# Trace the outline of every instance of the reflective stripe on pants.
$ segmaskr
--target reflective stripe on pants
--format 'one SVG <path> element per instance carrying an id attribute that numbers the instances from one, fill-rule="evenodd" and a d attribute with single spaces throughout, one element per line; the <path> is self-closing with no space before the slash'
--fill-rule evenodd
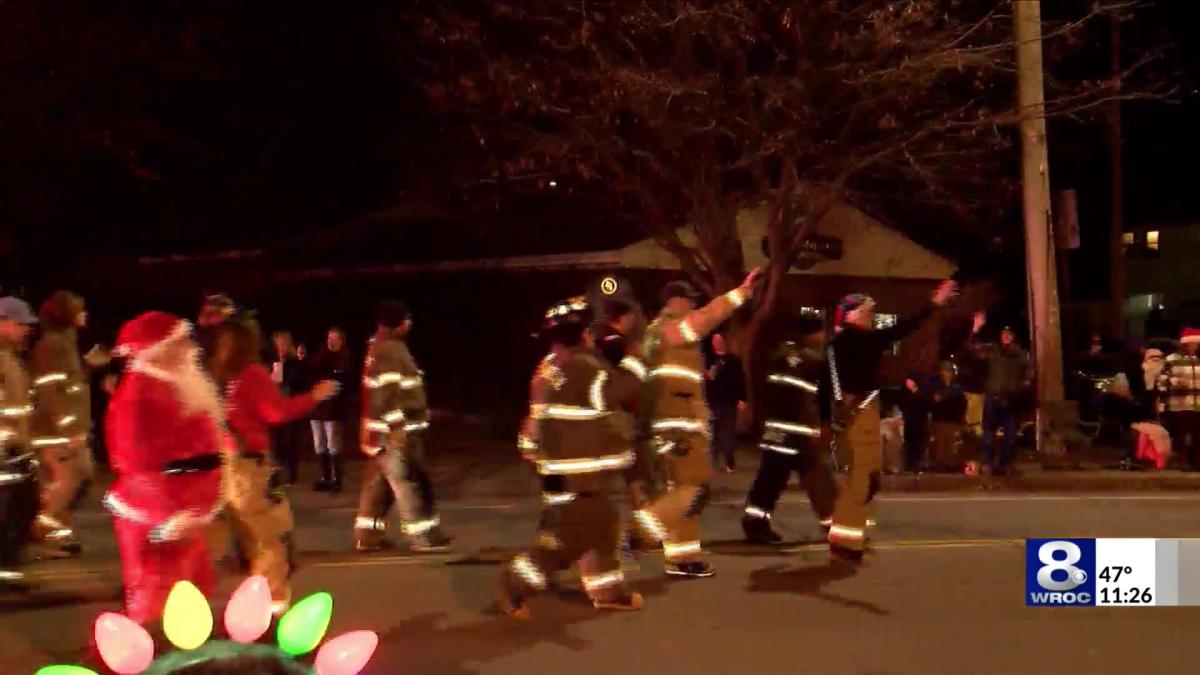
<path id="1" fill-rule="evenodd" d="M 687 544 L 700 541 L 700 514 L 704 508 L 713 471 L 709 456 L 709 440 L 705 434 L 692 433 L 688 434 L 669 435 L 669 439 L 688 449 L 684 455 L 669 453 L 659 456 L 667 476 L 669 487 L 666 493 L 651 503 L 645 511 L 656 518 L 666 531 L 666 543 Z M 669 561 L 677 563 L 698 561 L 702 554 L 694 547 L 680 547 L 667 557 Z"/>
<path id="2" fill-rule="evenodd" d="M 833 522 L 829 537 L 829 543 L 857 551 L 864 550 L 866 523 L 872 512 L 874 492 L 878 485 L 882 462 L 882 442 L 880 434 L 879 404 L 878 399 L 857 413 L 849 425 L 837 438 L 839 449 L 849 461 L 849 472 L 834 507 Z"/>
<path id="3" fill-rule="evenodd" d="M 291 570 L 288 544 L 294 525 L 290 504 L 282 489 L 282 471 L 271 461 L 238 457 L 234 460 L 231 475 L 232 483 L 228 508 L 229 519 L 239 546 L 249 561 L 251 573 L 267 577 L 273 602 L 289 603 L 292 595 L 289 580 Z"/>
<path id="4" fill-rule="evenodd" d="M 428 527 L 422 527 L 435 519 L 435 507 L 431 481 L 424 463 L 424 440 L 420 434 L 407 434 L 404 447 L 388 447 L 370 460 L 360 495 L 358 517 L 365 518 L 385 519 L 393 503 L 407 528 L 401 528 L 408 536 L 416 537 L 428 533 Z M 381 530 L 361 530 L 358 538 L 383 536 Z"/>

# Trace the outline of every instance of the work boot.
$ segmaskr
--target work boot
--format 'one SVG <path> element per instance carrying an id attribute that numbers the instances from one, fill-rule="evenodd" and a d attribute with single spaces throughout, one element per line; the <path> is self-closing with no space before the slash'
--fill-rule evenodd
<path id="1" fill-rule="evenodd" d="M 450 551 L 449 543 L 454 539 L 442 532 L 440 528 L 434 527 L 433 529 L 412 538 L 409 545 L 411 551 L 415 553 L 436 553 Z"/>
<path id="2" fill-rule="evenodd" d="M 852 549 L 832 543 L 830 545 L 830 561 L 832 566 L 854 567 L 858 567 L 866 564 L 865 551 Z"/>
<path id="3" fill-rule="evenodd" d="M 691 578 L 705 578 L 715 576 L 715 568 L 709 563 L 705 561 L 695 561 L 693 562 L 673 563 L 668 561 L 665 565 L 665 571 L 668 576 Z"/>
<path id="4" fill-rule="evenodd" d="M 333 464 L 328 454 L 318 454 L 319 459 L 321 474 L 320 478 L 314 483 L 313 488 L 316 491 L 329 491 L 332 486 L 332 478 Z"/>
<path id="5" fill-rule="evenodd" d="M 772 528 L 769 519 L 749 516 L 744 516 L 741 522 L 746 541 L 752 544 L 767 546 L 773 546 L 782 543 L 783 537 Z"/>
<path id="6" fill-rule="evenodd" d="M 614 597 L 601 599 L 593 599 L 593 607 L 598 610 L 619 611 L 636 611 L 644 608 L 644 598 L 640 593 L 634 592 L 623 592 Z"/>
<path id="7" fill-rule="evenodd" d="M 513 591 L 507 582 L 508 576 L 506 571 L 497 578 L 492 587 L 493 595 L 499 611 L 508 616 L 516 619 L 527 620 L 531 618 L 531 613 L 527 604 L 524 599 Z"/>
<path id="8" fill-rule="evenodd" d="M 340 455 L 332 455 L 329 460 L 329 480 L 328 478 L 329 491 L 333 493 L 340 493 L 342 490 L 342 464 Z"/>

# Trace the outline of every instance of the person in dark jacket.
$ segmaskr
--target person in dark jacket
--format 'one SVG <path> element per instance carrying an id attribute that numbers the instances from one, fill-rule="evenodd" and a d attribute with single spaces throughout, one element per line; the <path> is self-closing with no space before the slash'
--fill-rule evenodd
<path id="1" fill-rule="evenodd" d="M 967 399 L 963 388 L 956 380 L 954 364 L 950 362 L 943 362 L 940 369 L 939 378 L 930 391 L 932 432 L 931 462 L 935 471 L 958 471 L 963 466 L 959 451 L 961 439 L 965 426 Z"/>
<path id="2" fill-rule="evenodd" d="M 307 372 L 311 380 L 332 380 L 341 385 L 338 394 L 318 404 L 311 421 L 314 449 L 321 464 L 321 477 L 314 485 L 314 490 L 337 492 L 341 491 L 341 454 L 344 436 L 344 423 L 348 414 L 347 401 L 350 387 L 351 355 L 346 347 L 345 333 L 339 328 L 333 327 L 328 330 L 326 345 L 309 364 Z"/>
<path id="3" fill-rule="evenodd" d="M 741 525 L 748 542 L 774 546 L 784 539 L 771 526 L 774 509 L 791 475 L 794 471 L 808 495 L 812 509 L 823 529 L 828 530 L 838 488 L 829 463 L 828 445 L 821 440 L 817 384 L 824 363 L 822 322 L 808 320 L 798 326 L 803 342 L 785 341 L 770 362 L 761 406 L 764 419 L 764 427 L 761 439 L 762 460 L 746 501 Z"/>
<path id="4" fill-rule="evenodd" d="M 288 331 L 278 331 L 272 336 L 274 352 L 271 370 L 271 378 L 285 398 L 301 392 L 305 384 L 302 369 L 302 363 L 297 357 L 292 334 Z M 272 432 L 274 439 L 272 446 L 279 464 L 285 469 L 288 484 L 295 484 L 298 480 L 299 450 L 300 452 L 302 422 L 291 421 L 280 424 Z"/>
<path id="5" fill-rule="evenodd" d="M 735 459 L 737 420 L 739 411 L 745 408 L 746 398 L 745 375 L 741 359 L 728 351 L 724 334 L 718 332 L 712 335 L 711 343 L 713 351 L 706 372 L 706 393 L 712 415 L 712 432 L 713 442 L 711 448 L 712 461 L 715 468 L 724 468 L 725 472 L 732 473 L 735 467 Z"/>
<path id="6" fill-rule="evenodd" d="M 901 392 L 899 404 L 904 424 L 905 469 L 911 473 L 917 473 L 923 469 L 929 432 L 928 424 L 930 401 L 925 378 L 917 372 L 913 371 L 908 374 Z"/>
<path id="7" fill-rule="evenodd" d="M 826 351 L 828 356 L 821 383 L 822 417 L 836 434 L 839 451 L 845 451 L 850 460 L 849 475 L 838 497 L 829 534 L 831 560 L 836 563 L 861 564 L 866 546 L 866 527 L 881 480 L 882 449 L 879 394 L 883 354 L 895 343 L 914 331 L 957 294 L 957 283 L 945 280 L 934 292 L 929 303 L 916 314 L 902 319 L 889 328 L 875 328 L 875 302 L 868 296 L 854 293 L 840 300 L 835 317 L 835 335 Z"/>
<path id="8" fill-rule="evenodd" d="M 984 343 L 979 340 L 979 334 L 986 321 L 986 315 L 981 312 L 976 315 L 973 329 L 972 342 L 974 349 L 987 364 L 982 449 L 982 468 L 983 472 L 1008 473 L 1013 456 L 1017 432 L 1016 399 L 1029 388 L 1032 374 L 1028 353 L 1017 344 L 1014 330 L 1008 326 L 1002 327 L 998 343 Z M 994 451 L 996 430 L 1002 430 L 1004 438 L 998 457 Z"/>

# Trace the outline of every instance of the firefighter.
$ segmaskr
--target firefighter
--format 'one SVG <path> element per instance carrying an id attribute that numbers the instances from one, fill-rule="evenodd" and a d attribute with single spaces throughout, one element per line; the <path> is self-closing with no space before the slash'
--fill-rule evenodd
<path id="1" fill-rule="evenodd" d="M 650 425 L 652 451 L 661 459 L 668 483 L 668 491 L 644 509 L 635 512 L 635 527 L 628 532 L 623 547 L 636 551 L 646 546 L 648 540 L 663 541 L 667 576 L 688 577 L 709 577 L 716 573 L 713 567 L 702 559 L 699 517 L 710 497 L 711 463 L 709 456 L 709 415 L 703 391 L 703 357 L 700 344 L 703 338 L 731 315 L 755 293 L 758 269 L 750 273 L 739 287 L 717 298 L 702 308 L 696 309 L 695 292 L 687 282 L 671 282 L 663 290 L 663 310 L 649 327 L 643 344 L 648 386 L 645 408 Z"/>
<path id="2" fill-rule="evenodd" d="M 585 590 L 597 609 L 636 610 L 643 606 L 642 595 L 627 590 L 616 554 L 620 524 L 619 515 L 608 494 L 614 474 L 636 465 L 631 428 L 613 413 L 641 387 L 637 379 L 619 377 L 595 348 L 594 334 L 588 329 L 589 305 L 581 295 L 551 307 L 544 317 L 543 334 L 550 340 L 550 352 L 536 369 L 531 385 L 530 411 L 518 442 L 524 456 L 535 464 L 541 481 L 543 507 L 537 547 L 513 558 L 500 574 L 493 588 L 501 611 L 513 617 L 529 618 L 526 598 L 549 585 L 548 577 L 578 562 Z"/>
<path id="3" fill-rule="evenodd" d="M 645 440 L 643 420 L 639 415 L 640 409 L 639 397 L 641 384 L 646 378 L 646 367 L 634 352 L 643 324 L 640 309 L 633 301 L 619 298 L 606 298 L 600 302 L 601 320 L 594 325 L 592 330 L 596 348 L 604 357 L 613 371 L 613 377 L 629 380 L 624 386 L 633 392 L 629 399 L 622 402 L 620 414 L 635 440 L 635 447 L 640 448 Z M 631 508 L 636 511 L 645 507 L 655 494 L 656 486 L 653 453 L 638 451 L 636 455 L 637 463 L 624 473 Z"/>
<path id="4" fill-rule="evenodd" d="M 24 587 L 26 580 L 20 569 L 23 551 L 38 508 L 37 466 L 30 443 L 29 420 L 32 410 L 29 399 L 29 380 L 19 355 L 36 320 L 28 304 L 12 296 L 0 298 L 0 589 Z"/>
<path id="5" fill-rule="evenodd" d="M 48 480 L 43 488 L 41 510 L 35 522 L 34 536 L 43 542 L 47 553 L 78 554 L 82 549 L 70 525 L 70 512 L 90 483 L 94 470 L 89 442 L 91 409 L 89 368 L 99 368 L 108 364 L 108 356 L 96 347 L 81 359 L 77 344 L 77 330 L 86 326 L 87 318 L 83 298 L 67 291 L 57 291 L 43 303 L 40 313 L 42 333 L 32 351 L 31 370 L 36 405 L 31 424 L 34 446 L 39 452 L 42 468 Z"/>
<path id="6" fill-rule="evenodd" d="M 806 321 L 803 325 L 803 344 L 788 340 L 783 343 L 768 367 L 762 402 L 764 425 L 760 443 L 762 459 L 745 504 L 742 526 L 747 540 L 753 544 L 778 545 L 783 539 L 771 526 L 772 514 L 792 472 L 796 473 L 807 493 L 813 510 L 825 530 L 830 526 L 837 486 L 828 460 L 827 445 L 821 442 L 819 406 L 817 395 L 823 362 L 822 327 L 820 321 Z"/>
<path id="7" fill-rule="evenodd" d="M 826 350 L 827 360 L 821 383 L 822 415 L 836 436 L 838 447 L 849 460 L 849 473 L 836 501 L 829 536 L 831 558 L 836 563 L 861 564 L 866 543 L 865 530 L 873 507 L 872 500 L 879 489 L 882 460 L 879 393 L 882 355 L 894 344 L 921 326 L 933 313 L 951 300 L 958 291 L 954 281 L 944 281 L 935 291 L 930 302 L 916 314 L 899 320 L 892 327 L 875 329 L 875 301 L 867 295 L 850 294 L 838 303 L 835 316 L 835 334 Z"/>
<path id="8" fill-rule="evenodd" d="M 397 506 L 402 522 L 402 530 L 414 552 L 423 553 L 447 550 L 450 539 L 442 532 L 435 506 L 431 480 L 426 465 L 424 432 L 430 425 L 423 376 L 408 348 L 405 340 L 413 325 L 410 309 L 401 302 L 387 301 L 380 304 L 377 313 L 377 330 L 369 344 L 363 370 L 362 450 L 372 459 L 360 495 L 359 513 L 355 523 L 356 547 L 361 552 L 375 551 L 385 546 L 386 516 L 393 503 Z"/>

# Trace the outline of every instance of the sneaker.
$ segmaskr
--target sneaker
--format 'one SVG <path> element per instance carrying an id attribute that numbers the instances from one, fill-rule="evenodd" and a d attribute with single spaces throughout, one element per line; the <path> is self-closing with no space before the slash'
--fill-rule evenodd
<path id="1" fill-rule="evenodd" d="M 695 562 L 675 563 L 667 562 L 665 566 L 665 571 L 668 576 L 672 576 L 692 578 L 705 578 L 714 576 L 716 572 L 714 567 L 709 563 L 704 561 L 699 561 Z"/>
<path id="2" fill-rule="evenodd" d="M 618 598 L 601 600 L 597 599 L 593 600 L 593 607 L 598 610 L 623 611 L 636 611 L 644 608 L 644 600 L 642 594 L 635 592 L 630 592 Z"/>
<path id="3" fill-rule="evenodd" d="M 499 611 L 508 616 L 516 619 L 527 620 L 531 618 L 531 613 L 528 606 L 523 599 L 516 596 L 510 591 L 505 583 L 505 578 L 503 575 L 494 582 L 492 590 Z"/>
<path id="4" fill-rule="evenodd" d="M 742 528 L 747 542 L 752 544 L 768 546 L 773 546 L 782 543 L 783 537 L 771 527 L 769 520 L 763 518 L 745 517 L 742 520 Z"/>
<path id="5" fill-rule="evenodd" d="M 382 537 L 377 539 L 358 539 L 356 542 L 356 551 L 363 553 L 375 552 L 387 549 L 394 548 L 394 543 L 390 540 Z"/>
<path id="6" fill-rule="evenodd" d="M 433 530 L 425 534 L 415 537 L 410 542 L 409 547 L 412 552 L 417 553 L 433 553 L 449 551 L 452 538 L 444 534 L 437 530 Z"/>

